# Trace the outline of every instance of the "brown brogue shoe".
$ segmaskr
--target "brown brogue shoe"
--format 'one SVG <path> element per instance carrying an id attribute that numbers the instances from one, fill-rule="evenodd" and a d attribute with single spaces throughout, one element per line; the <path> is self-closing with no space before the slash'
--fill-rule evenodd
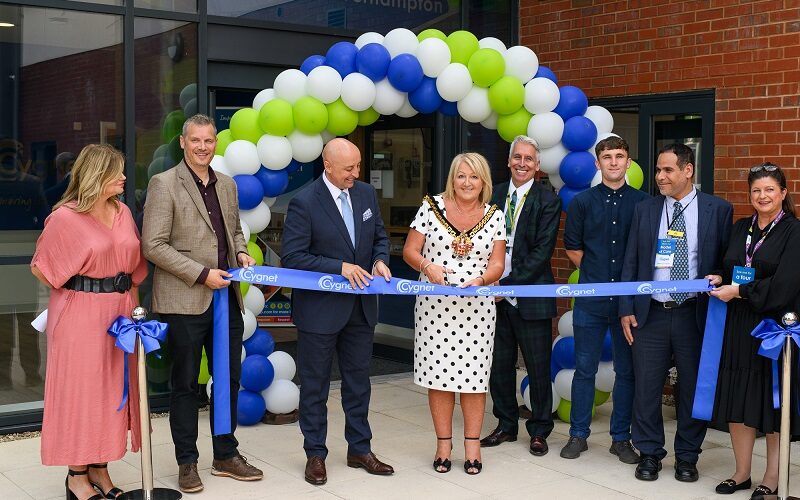
<path id="1" fill-rule="evenodd" d="M 202 482 L 199 476 L 196 463 L 190 463 L 186 464 L 179 464 L 179 473 L 178 478 L 180 490 L 185 493 L 194 493 L 202 491 L 204 487 Z"/>
<path id="2" fill-rule="evenodd" d="M 305 470 L 305 480 L 312 485 L 322 485 L 326 483 L 327 479 L 325 464 L 324 459 L 319 456 L 312 456 L 307 459 Z"/>
<path id="3" fill-rule="evenodd" d="M 534 436 L 530 442 L 530 453 L 536 456 L 543 456 L 547 454 L 549 450 L 547 443 L 545 438 L 541 436 Z"/>
<path id="4" fill-rule="evenodd" d="M 480 441 L 481 447 L 492 447 L 497 446 L 505 442 L 513 442 L 517 440 L 517 435 L 509 433 L 504 431 L 498 426 L 494 431 Z"/>
<path id="5" fill-rule="evenodd" d="M 226 460 L 213 460 L 212 465 L 211 474 L 217 476 L 229 477 L 241 481 L 256 481 L 263 479 L 263 472 L 259 469 L 253 466 L 248 463 L 246 457 L 238 455 Z"/>
<path id="6" fill-rule="evenodd" d="M 393 467 L 380 461 L 372 452 L 370 452 L 364 455 L 347 455 L 347 466 L 354 468 L 364 468 L 368 473 L 376 475 L 390 475 L 394 473 Z"/>

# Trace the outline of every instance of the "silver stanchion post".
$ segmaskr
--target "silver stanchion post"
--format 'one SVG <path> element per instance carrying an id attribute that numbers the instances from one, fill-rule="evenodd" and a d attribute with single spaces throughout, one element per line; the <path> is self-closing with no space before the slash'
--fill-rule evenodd
<path id="1" fill-rule="evenodd" d="M 137 334 L 139 407 L 140 411 L 141 455 L 142 489 L 127 491 L 118 498 L 128 500 L 176 500 L 182 498 L 181 492 L 166 488 L 154 488 L 150 431 L 150 417 L 146 368 L 146 357 L 141 337 Z M 132 313 L 132 319 L 138 324 L 146 318 L 147 310 L 142 307 L 136 307 Z"/>

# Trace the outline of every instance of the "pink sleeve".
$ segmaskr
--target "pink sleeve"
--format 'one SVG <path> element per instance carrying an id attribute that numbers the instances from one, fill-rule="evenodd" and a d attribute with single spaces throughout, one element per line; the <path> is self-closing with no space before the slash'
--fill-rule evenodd
<path id="1" fill-rule="evenodd" d="M 70 208 L 61 207 L 49 215 L 45 221 L 43 230 L 37 241 L 36 249 L 30 265 L 39 269 L 51 285 L 57 288 L 61 288 L 67 280 L 79 272 L 89 255 L 89 248 L 81 242 L 77 231 L 70 227 L 71 218 L 75 215 Z"/>

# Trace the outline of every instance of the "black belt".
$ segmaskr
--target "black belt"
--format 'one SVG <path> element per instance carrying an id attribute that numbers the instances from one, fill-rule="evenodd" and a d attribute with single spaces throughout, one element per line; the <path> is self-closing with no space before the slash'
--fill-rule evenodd
<path id="1" fill-rule="evenodd" d="M 132 285 L 132 279 L 131 274 L 121 272 L 112 277 L 100 278 L 94 278 L 78 275 L 73 276 L 64 284 L 63 288 L 79 291 L 97 293 L 123 293 L 131 289 Z"/>
<path id="2" fill-rule="evenodd" d="M 697 297 L 690 297 L 680 304 L 673 300 L 662 302 L 658 301 L 654 299 L 651 299 L 652 303 L 657 306 L 664 309 L 675 309 L 687 306 L 694 305 L 697 301 Z"/>

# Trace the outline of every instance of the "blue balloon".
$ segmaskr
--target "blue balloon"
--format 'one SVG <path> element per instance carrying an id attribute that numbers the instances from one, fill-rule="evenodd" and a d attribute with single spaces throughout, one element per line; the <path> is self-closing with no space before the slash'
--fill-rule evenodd
<path id="1" fill-rule="evenodd" d="M 562 201 L 562 209 L 565 213 L 568 209 L 569 203 L 571 202 L 575 195 L 585 190 L 587 188 L 573 188 L 566 185 L 559 189 L 558 194 Z"/>
<path id="2" fill-rule="evenodd" d="M 387 74 L 389 81 L 393 87 L 402 92 L 410 92 L 414 90 L 421 84 L 424 74 L 421 65 L 416 57 L 407 53 L 397 55 L 390 63 Z"/>
<path id="3" fill-rule="evenodd" d="M 562 368 L 567 369 L 574 369 L 576 365 L 575 352 L 574 337 L 562 337 L 553 347 L 552 354 L 552 358 L 556 360 L 557 364 Z"/>
<path id="4" fill-rule="evenodd" d="M 356 58 L 359 49 L 352 43 L 348 42 L 338 42 L 329 49 L 326 55 L 325 64 L 332 67 L 338 71 L 342 78 L 352 73 L 357 71 Z"/>
<path id="5" fill-rule="evenodd" d="M 602 347 L 600 358 L 601 361 L 606 362 L 611 361 L 613 358 L 612 339 L 610 329 L 605 335 Z"/>
<path id="6" fill-rule="evenodd" d="M 247 356 L 255 355 L 268 356 L 274 351 L 275 343 L 271 334 L 267 331 L 260 328 L 257 328 L 251 337 L 244 341 L 243 343 Z"/>
<path id="7" fill-rule="evenodd" d="M 357 71 L 363 74 L 375 82 L 379 81 L 386 77 L 391 59 L 390 53 L 382 44 L 376 43 L 370 43 L 363 46 L 358 52 L 356 58 L 356 63 Z"/>
<path id="8" fill-rule="evenodd" d="M 305 59 L 301 65 L 300 69 L 303 73 L 307 75 L 314 69 L 319 66 L 324 65 L 326 60 L 325 56 L 319 55 L 312 55 Z"/>
<path id="9" fill-rule="evenodd" d="M 254 354 L 256 355 L 248 355 L 242 363 L 240 383 L 242 387 L 250 391 L 259 392 L 265 389 L 272 383 L 274 376 L 274 368 L 272 364 L 266 356 Z"/>
<path id="10" fill-rule="evenodd" d="M 441 104 L 438 110 L 441 113 L 446 116 L 458 116 L 457 102 L 447 101 L 443 99 Z"/>
<path id="11" fill-rule="evenodd" d="M 254 175 L 235 175 L 233 178 L 237 187 L 239 206 L 241 210 L 249 210 L 255 208 L 260 203 L 264 196 L 264 190 L 261 183 Z"/>
<path id="12" fill-rule="evenodd" d="M 556 84 L 558 80 L 554 72 L 548 67 L 540 65 L 534 77 L 535 78 L 541 77 L 548 78 Z"/>
<path id="13" fill-rule="evenodd" d="M 522 380 L 520 386 L 520 395 L 524 395 L 525 390 L 529 385 L 529 377 L 527 374 Z"/>
<path id="14" fill-rule="evenodd" d="M 578 189 L 588 188 L 597 170 L 595 163 L 595 158 L 589 152 L 585 151 L 576 152 L 574 151 L 567 154 L 562 161 L 559 168 L 559 174 L 565 184 L 571 188 Z"/>
<path id="15" fill-rule="evenodd" d="M 597 139 L 597 129 L 594 123 L 590 119 L 583 116 L 575 116 L 566 120 L 562 137 L 563 145 L 571 151 L 586 151 L 592 147 Z"/>
<path id="16" fill-rule="evenodd" d="M 274 197 L 283 193 L 288 186 L 289 181 L 287 169 L 277 170 L 268 169 L 262 166 L 255 175 L 263 189 L 263 196 L 270 197 Z"/>
<path id="17" fill-rule="evenodd" d="M 297 161 L 298 160 L 292 159 L 288 166 L 285 169 L 288 174 L 291 174 L 299 170 L 304 164 Z"/>
<path id="18" fill-rule="evenodd" d="M 559 103 L 553 111 L 562 117 L 565 122 L 574 116 L 579 116 L 584 114 L 588 108 L 588 99 L 582 90 L 573 86 L 564 86 L 559 88 L 560 96 Z"/>
<path id="19" fill-rule="evenodd" d="M 237 409 L 237 416 L 238 424 L 243 425 L 254 425 L 260 422 L 266 411 L 266 405 L 264 400 L 260 393 L 247 390 L 240 390 L 238 394 Z"/>
<path id="20" fill-rule="evenodd" d="M 551 356 L 550 370 L 550 374 L 551 382 L 554 382 L 557 374 L 562 368 L 559 366 L 555 359 Z"/>
<path id="21" fill-rule="evenodd" d="M 423 114 L 429 114 L 435 112 L 442 105 L 442 99 L 436 88 L 436 79 L 425 76 L 419 86 L 413 91 L 408 94 L 408 98 L 410 103 L 414 109 Z"/>

